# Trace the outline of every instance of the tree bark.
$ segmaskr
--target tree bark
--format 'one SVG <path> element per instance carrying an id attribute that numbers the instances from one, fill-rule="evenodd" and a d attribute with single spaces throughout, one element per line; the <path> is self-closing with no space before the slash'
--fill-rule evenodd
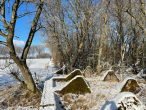
<path id="1" fill-rule="evenodd" d="M 30 71 L 28 67 L 27 68 L 26 60 L 22 61 L 24 60 L 19 59 L 19 58 L 16 54 L 14 49 L 13 44 L 8 44 L 9 48 L 9 51 L 11 48 L 10 56 L 14 61 L 20 69 L 24 78 L 25 78 L 25 82 L 28 90 L 35 92 L 37 91 L 36 86 L 33 79 Z M 9 40 L 8 38 L 8 40 L 7 43 Z"/>
<path id="2" fill-rule="evenodd" d="M 107 23 L 108 13 L 108 9 L 110 2 L 109 0 L 108 3 L 105 8 L 105 12 L 104 21 L 104 34 L 106 35 L 102 36 L 102 28 L 100 29 L 101 31 L 101 37 L 100 35 L 101 39 L 100 37 L 101 40 L 98 42 L 100 42 L 99 51 L 98 60 L 97 71 L 97 75 L 99 75 L 100 71 L 100 63 L 102 52 L 102 50 L 104 42 L 108 36 L 107 29 Z"/>
<path id="3" fill-rule="evenodd" d="M 100 73 L 100 65 L 102 52 L 102 48 L 100 46 L 99 48 L 98 60 L 97 71 L 97 75 L 101 74 Z"/>
<path id="4" fill-rule="evenodd" d="M 33 79 L 30 71 L 28 67 L 27 66 L 26 62 L 24 61 L 19 62 L 21 63 L 17 63 L 17 64 L 21 71 L 25 79 L 25 82 L 27 86 L 27 89 L 31 90 L 29 91 L 37 92 L 38 89 L 37 88 Z"/>

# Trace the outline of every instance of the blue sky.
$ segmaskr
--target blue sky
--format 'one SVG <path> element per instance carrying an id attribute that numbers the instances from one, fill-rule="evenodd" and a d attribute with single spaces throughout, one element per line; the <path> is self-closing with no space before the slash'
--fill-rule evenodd
<path id="1" fill-rule="evenodd" d="M 21 18 L 17 19 L 15 30 L 15 35 L 19 37 L 20 38 L 16 38 L 15 36 L 14 40 L 18 42 L 19 41 L 21 42 L 19 43 L 17 44 L 23 43 L 21 44 L 25 43 L 28 37 L 29 31 L 31 27 L 31 25 L 30 20 L 31 22 L 34 17 L 34 14 L 36 13 L 32 13 L 32 14 Z M 41 39 L 40 34 L 39 32 L 36 32 L 33 40 L 32 45 L 41 44 L 42 44 L 42 41 L 39 39 Z M 7 6 L 6 9 L 6 18 L 9 22 L 11 15 L 11 13 L 12 5 L 14 1 L 15 0 L 11 0 L 13 1 L 10 1 L 10 6 L 9 10 L 10 8 L 10 14 L 8 11 Z M 25 12 L 26 10 L 26 4 L 24 4 L 19 8 L 18 13 L 19 11 L 18 15 Z M 35 6 L 31 5 L 28 5 L 27 8 L 28 10 L 33 11 L 35 10 Z M 4 40 L 3 41 L 6 39 L 1 36 L 0 37 L 0 40 Z M 8 3 L 6 3 L 6 7 L 7 5 L 8 7 Z M 0 24 L 1 25 L 2 25 L 1 21 Z M 1 27 L 0 27 L 1 29 L 3 28 Z M 1 16 L 0 18 L 1 20 Z"/>

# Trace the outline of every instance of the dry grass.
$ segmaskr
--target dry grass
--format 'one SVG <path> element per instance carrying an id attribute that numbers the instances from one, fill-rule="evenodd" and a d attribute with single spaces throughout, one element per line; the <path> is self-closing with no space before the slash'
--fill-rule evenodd
<path id="1" fill-rule="evenodd" d="M 8 86 L 6 87 L 2 90 L 0 90 L 0 101 L 1 99 L 0 105 L 0 109 L 7 109 L 9 107 L 16 107 L 20 106 L 25 107 L 30 106 L 37 107 L 35 108 L 39 107 L 41 99 L 41 95 L 39 93 L 35 94 L 29 91 L 24 89 L 23 87 L 19 85 L 16 85 L 13 87 Z"/>
<path id="2" fill-rule="evenodd" d="M 77 110 L 75 109 L 84 110 L 89 110 L 89 108 L 91 108 L 95 106 L 96 106 L 97 102 L 96 104 L 96 100 L 91 97 L 86 98 L 82 95 L 79 95 L 75 94 L 77 95 L 73 94 L 66 94 L 62 96 L 63 102 L 64 102 L 64 106 L 65 106 L 67 110 Z"/>
<path id="3" fill-rule="evenodd" d="M 94 109 L 96 110 L 98 107 L 98 109 L 108 100 L 112 97 L 112 98 L 114 97 L 112 92 L 111 91 L 113 87 L 113 89 L 120 83 L 118 82 L 104 82 L 97 79 L 98 77 L 96 78 L 90 78 L 88 81 L 91 87 L 92 91 L 92 93 L 90 94 L 88 93 L 84 95 L 66 94 L 62 96 L 63 103 L 66 109 L 69 110 L 87 110 Z M 117 94 L 116 92 L 115 95 Z"/>

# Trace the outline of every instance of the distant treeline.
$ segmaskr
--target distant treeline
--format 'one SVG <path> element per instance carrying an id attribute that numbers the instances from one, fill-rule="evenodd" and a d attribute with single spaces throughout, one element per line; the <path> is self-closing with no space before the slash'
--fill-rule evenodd
<path id="1" fill-rule="evenodd" d="M 46 49 L 43 45 L 32 45 L 30 48 L 28 55 L 27 59 L 28 57 L 28 59 L 39 58 L 52 58 L 52 55 L 49 53 L 45 52 L 45 48 Z M 9 58 L 9 51 L 7 47 L 5 46 L 0 45 L 0 59 L 5 59 Z M 18 56 L 21 56 L 22 52 L 22 48 L 23 49 L 21 46 L 15 46 L 15 50 Z"/>

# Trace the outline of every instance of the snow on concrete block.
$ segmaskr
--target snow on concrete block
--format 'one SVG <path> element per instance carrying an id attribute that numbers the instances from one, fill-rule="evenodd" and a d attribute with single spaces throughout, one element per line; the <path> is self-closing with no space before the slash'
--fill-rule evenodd
<path id="1" fill-rule="evenodd" d="M 130 73 L 134 73 L 134 69 L 131 67 L 127 69 L 126 72 Z"/>
<path id="2" fill-rule="evenodd" d="M 55 81 L 63 81 L 61 82 L 65 81 L 68 81 L 72 79 L 76 76 L 78 75 L 82 75 L 81 71 L 78 69 L 75 70 L 70 73 L 70 74 L 65 77 L 60 77 L 52 79 Z"/>
<path id="3" fill-rule="evenodd" d="M 85 80 L 83 76 L 79 75 L 77 76 L 76 76 L 67 83 L 59 92 L 59 93 L 64 94 L 68 93 L 79 94 L 91 93 L 91 91 L 89 85 Z"/>
<path id="4" fill-rule="evenodd" d="M 118 70 L 118 67 L 117 66 L 113 66 L 112 65 L 111 70 L 116 71 Z"/>
<path id="5" fill-rule="evenodd" d="M 135 94 L 139 92 L 141 89 L 139 85 L 135 79 L 131 78 L 126 78 L 121 85 L 122 89 L 121 87 L 121 92 L 131 92 Z"/>
<path id="6" fill-rule="evenodd" d="M 102 81 L 115 81 L 119 82 L 119 80 L 117 76 L 115 74 L 113 70 L 107 70 L 109 71 L 105 72 L 102 79 L 104 80 Z"/>
<path id="7" fill-rule="evenodd" d="M 60 75 L 67 74 L 68 70 L 67 71 L 67 66 L 64 66 L 55 73 L 53 74 L 59 74 Z"/>
<path id="8" fill-rule="evenodd" d="M 58 71 L 53 74 L 61 74 L 62 75 L 63 74 L 63 70 L 61 69 L 58 70 Z"/>
<path id="9" fill-rule="evenodd" d="M 138 77 L 143 78 L 146 80 L 146 67 L 143 72 L 143 68 L 137 75 Z"/>
<path id="10" fill-rule="evenodd" d="M 100 110 L 143 110 L 143 106 L 144 107 L 141 102 L 133 93 L 129 92 L 121 92 L 123 93 L 119 93 L 116 97 L 111 100 L 106 102 L 101 108 Z"/>
<path id="11" fill-rule="evenodd" d="M 56 110 L 54 106 L 42 106 L 44 107 L 40 107 L 39 110 Z"/>
<path id="12" fill-rule="evenodd" d="M 44 87 L 42 97 L 40 105 L 40 110 L 55 110 L 55 103 L 54 90 L 52 86 L 53 86 L 53 80 L 51 79 L 46 81 L 45 80 Z"/>
<path id="13" fill-rule="evenodd" d="M 94 72 L 92 68 L 89 66 L 87 66 L 83 73 L 85 77 L 89 77 L 93 76 Z"/>
<path id="14" fill-rule="evenodd" d="M 69 74 L 66 78 L 67 82 L 68 81 L 72 79 L 76 76 L 78 75 L 82 75 L 81 71 L 79 70 L 81 69 L 77 69 L 75 70 Z"/>

